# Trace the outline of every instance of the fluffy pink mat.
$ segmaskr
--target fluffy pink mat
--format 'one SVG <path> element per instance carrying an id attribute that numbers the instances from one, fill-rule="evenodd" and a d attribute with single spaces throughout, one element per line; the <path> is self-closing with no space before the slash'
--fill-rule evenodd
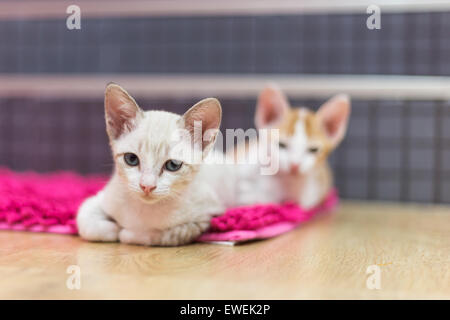
<path id="1" fill-rule="evenodd" d="M 71 234 L 77 234 L 75 219 L 77 209 L 84 199 L 94 194 L 104 186 L 108 178 L 104 176 L 90 176 L 86 177 L 68 172 L 61 172 L 50 174 L 39 174 L 30 172 L 22 173 L 16 173 L 6 169 L 0 169 L 0 230 L 9 230 Z M 338 199 L 336 190 L 332 190 L 322 204 L 312 209 L 305 210 L 293 203 L 248 206 L 229 209 L 223 215 L 212 218 L 211 227 L 206 233 L 199 237 L 197 241 L 208 242 L 242 242 L 252 240 L 270 238 L 286 232 L 309 220 L 318 213 L 331 210 L 337 205 Z"/>

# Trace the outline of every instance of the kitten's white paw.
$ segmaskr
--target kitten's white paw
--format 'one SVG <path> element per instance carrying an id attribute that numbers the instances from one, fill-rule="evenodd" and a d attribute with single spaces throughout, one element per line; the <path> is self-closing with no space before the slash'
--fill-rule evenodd
<path id="1" fill-rule="evenodd" d="M 113 221 L 109 220 L 107 216 L 100 207 L 99 203 L 100 199 L 98 194 L 85 200 L 78 210 L 77 219 L 77 224 L 79 233 L 82 238 L 91 241 L 116 242 L 118 239 L 118 234 L 120 230 L 119 226 Z"/>
<path id="2" fill-rule="evenodd" d="M 191 242 L 201 235 L 204 231 L 208 229 L 209 225 L 209 221 L 201 221 L 199 222 L 191 222 L 176 226 L 167 230 L 163 231 L 162 235 L 158 242 L 158 245 L 165 246 L 174 246 L 186 244 Z"/>
<path id="3" fill-rule="evenodd" d="M 80 229 L 79 232 L 82 238 L 90 241 L 113 242 L 117 242 L 119 238 L 119 234 L 120 228 L 115 222 L 107 220 L 96 220 L 91 224 Z"/>
<path id="4" fill-rule="evenodd" d="M 128 244 L 132 244 L 134 239 L 134 233 L 126 229 L 122 229 L 119 233 L 119 240 L 121 243 Z"/>
<path id="5" fill-rule="evenodd" d="M 150 245 L 152 244 L 152 234 L 149 232 L 139 232 L 133 231 L 126 229 L 122 229 L 119 233 L 119 239 L 121 243 L 127 244 Z"/>

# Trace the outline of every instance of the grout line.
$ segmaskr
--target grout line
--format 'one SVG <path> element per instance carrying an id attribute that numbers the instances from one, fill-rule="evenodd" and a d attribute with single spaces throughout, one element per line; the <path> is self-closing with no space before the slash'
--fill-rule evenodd
<path id="1" fill-rule="evenodd" d="M 138 17 L 161 16 L 211 16 L 240 15 L 282 15 L 305 14 L 319 14 L 326 13 L 341 14 L 356 13 L 365 15 L 369 5 L 377 4 L 383 13 L 432 12 L 450 10 L 450 2 L 443 0 L 379 0 L 375 3 L 370 0 L 345 0 L 341 1 L 323 0 L 285 0 L 281 1 L 271 0 L 229 0 L 225 1 L 219 0 L 211 0 L 207 1 L 201 0 L 173 0 L 169 1 L 159 0 L 146 1 L 140 0 L 127 0 L 125 5 L 121 0 L 109 0 L 107 5 L 99 5 L 98 1 L 86 0 L 79 0 L 75 3 L 80 7 L 83 17 Z M 34 1 L 0 1 L 0 19 L 39 19 L 58 18 L 63 19 L 67 18 L 66 9 L 73 1 L 32 0 Z"/>
<path id="2" fill-rule="evenodd" d="M 206 75 L 196 74 L 164 75 L 108 74 L 75 74 L 71 75 L 51 74 L 0 74 L 0 97 L 70 97 L 101 98 L 106 84 L 113 81 L 121 85 L 136 97 L 172 97 L 177 98 L 215 96 L 221 98 L 255 98 L 263 87 L 271 83 L 278 85 L 291 98 L 311 99 L 319 98 L 324 99 L 338 93 L 348 93 L 353 99 L 374 100 L 396 99 L 409 100 L 450 100 L 450 77 L 436 76 L 404 76 L 382 75 L 297 75 L 275 74 L 244 75 L 240 74 L 227 75 L 213 74 Z"/>
<path id="3" fill-rule="evenodd" d="M 435 102 L 434 115 L 435 126 L 434 139 L 434 144 L 433 148 L 434 152 L 434 171 L 433 188 L 434 202 L 437 203 L 441 202 L 442 181 L 441 177 L 442 173 L 442 139 L 443 131 L 442 133 L 443 111 L 443 103 L 440 101 Z"/>
<path id="4" fill-rule="evenodd" d="M 410 129 L 409 122 L 411 114 L 411 107 L 409 102 L 405 102 L 402 108 L 402 139 L 403 139 L 401 156 L 402 155 L 402 163 L 403 165 L 401 169 L 401 188 L 400 201 L 408 201 L 410 188 L 409 187 L 410 180 L 409 173 L 410 162 L 409 155 L 411 146 L 409 137 L 410 135 Z"/>
<path id="5" fill-rule="evenodd" d="M 374 101 L 369 104 L 370 108 L 368 114 L 368 133 L 369 131 L 368 140 L 368 152 L 369 156 L 368 161 L 368 199 L 372 200 L 377 198 L 378 190 L 377 181 L 378 183 L 378 152 L 377 129 L 378 120 L 377 122 L 378 110 L 378 102 Z"/>

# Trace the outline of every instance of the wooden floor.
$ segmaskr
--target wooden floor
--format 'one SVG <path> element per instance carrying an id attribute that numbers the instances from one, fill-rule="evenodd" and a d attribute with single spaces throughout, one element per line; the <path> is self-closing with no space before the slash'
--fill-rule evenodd
<path id="1" fill-rule="evenodd" d="M 50 235 L 0 231 L 0 299 L 44 299 L 48 298 L 65 299 L 95 298 L 180 299 L 276 299 L 329 298 L 333 299 L 450 298 L 450 208 L 445 207 L 344 202 L 335 214 L 325 215 L 294 231 L 273 239 L 234 247 L 208 244 L 199 244 L 175 248 L 152 248 L 115 244 L 87 243 L 74 236 Z M 378 265 L 380 269 L 381 290 L 369 290 L 366 285 L 367 277 L 366 270 L 369 265 Z M 81 273 L 81 289 L 69 290 L 65 284 L 69 276 L 66 272 L 69 265 L 79 265 Z"/>

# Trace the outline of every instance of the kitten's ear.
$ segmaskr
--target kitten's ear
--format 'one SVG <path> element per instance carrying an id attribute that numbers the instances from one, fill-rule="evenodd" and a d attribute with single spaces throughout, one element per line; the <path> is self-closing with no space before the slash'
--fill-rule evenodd
<path id="1" fill-rule="evenodd" d="M 111 139 L 116 139 L 122 135 L 123 133 L 132 131 L 136 126 L 144 114 L 135 101 L 123 88 L 116 84 L 111 83 L 107 85 L 105 92 L 105 113 L 107 132 Z"/>
<path id="2" fill-rule="evenodd" d="M 347 127 L 349 117 L 351 109 L 350 100 L 349 96 L 344 94 L 340 94 L 333 97 L 321 106 L 317 112 L 318 117 L 323 124 L 325 130 L 334 148 L 341 142 L 345 135 Z"/>
<path id="3" fill-rule="evenodd" d="M 202 150 L 207 152 L 214 144 L 217 133 L 221 123 L 222 109 L 219 101 L 214 98 L 207 98 L 200 101 L 190 108 L 182 117 L 184 128 L 188 130 L 195 143 L 201 139 L 202 143 Z"/>
<path id="4" fill-rule="evenodd" d="M 264 88 L 260 94 L 258 99 L 256 111 L 255 116 L 255 125 L 257 129 L 263 128 L 272 127 L 278 124 L 283 118 L 289 109 L 290 108 L 289 103 L 287 99 L 281 90 L 276 86 L 272 84 Z"/>

